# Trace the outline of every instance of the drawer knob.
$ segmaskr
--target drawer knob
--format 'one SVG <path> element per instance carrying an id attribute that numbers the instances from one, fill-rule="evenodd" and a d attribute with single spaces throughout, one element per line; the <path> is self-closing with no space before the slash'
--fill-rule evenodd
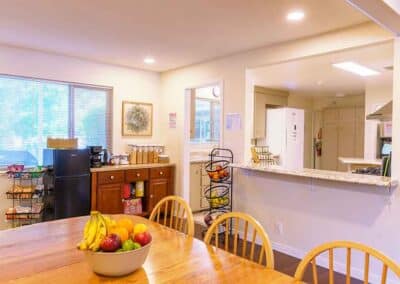
<path id="1" fill-rule="evenodd" d="M 137 173 L 136 176 L 139 177 L 140 177 L 140 173 Z"/>
<path id="2" fill-rule="evenodd" d="M 110 177 L 111 180 L 114 180 L 114 176 L 112 174 Z"/>
<path id="3" fill-rule="evenodd" d="M 162 175 L 164 174 L 163 171 L 160 171 L 159 174 Z"/>
<path id="4" fill-rule="evenodd" d="M 153 194 L 152 195 L 151 193 L 150 198 L 153 198 Z"/>

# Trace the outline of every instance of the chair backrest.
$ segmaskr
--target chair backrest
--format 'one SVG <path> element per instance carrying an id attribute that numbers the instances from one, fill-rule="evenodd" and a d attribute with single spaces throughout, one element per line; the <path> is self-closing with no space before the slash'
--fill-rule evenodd
<path id="1" fill-rule="evenodd" d="M 400 280 L 400 267 L 392 260 L 380 252 L 372 248 L 359 243 L 344 241 L 334 241 L 336 242 L 331 242 L 318 246 L 308 253 L 299 264 L 295 273 L 295 279 L 298 283 L 302 281 L 308 265 L 311 264 L 312 268 L 313 283 L 318 284 L 318 275 L 316 258 L 323 253 L 328 252 L 329 264 L 329 284 L 334 284 L 334 271 L 333 267 L 334 259 L 334 249 L 342 248 L 346 249 L 346 284 L 351 284 L 351 258 L 352 250 L 361 251 L 364 255 L 364 283 L 369 284 L 369 265 L 371 256 L 382 262 L 382 266 L 381 283 L 384 284 L 386 283 L 388 269 L 392 270 Z"/>
<path id="2" fill-rule="evenodd" d="M 194 221 L 192 211 L 191 209 L 185 200 L 178 196 L 167 196 L 158 202 L 152 211 L 149 220 L 154 221 L 163 225 L 179 231 L 184 233 L 190 236 L 194 236 Z"/>
<path id="3" fill-rule="evenodd" d="M 204 242 L 207 244 L 211 244 L 212 239 L 214 238 L 214 245 L 219 249 L 219 238 L 223 239 L 224 244 L 221 248 L 236 255 L 243 257 L 262 265 L 264 258 L 266 263 L 266 267 L 273 269 L 274 267 L 274 258 L 271 244 L 268 236 L 258 221 L 248 214 L 237 212 L 230 212 L 219 216 L 212 224 L 209 228 L 204 238 Z M 256 236 L 261 240 L 261 247 L 257 258 L 255 253 L 256 243 Z M 233 248 L 230 248 L 230 241 L 233 237 Z M 240 227 L 241 220 L 244 227 Z M 250 237 L 251 242 L 248 242 L 248 237 Z M 250 251 L 247 250 L 249 246 Z M 240 233 L 239 230 L 243 230 Z M 241 239 L 239 235 L 242 235 Z"/>

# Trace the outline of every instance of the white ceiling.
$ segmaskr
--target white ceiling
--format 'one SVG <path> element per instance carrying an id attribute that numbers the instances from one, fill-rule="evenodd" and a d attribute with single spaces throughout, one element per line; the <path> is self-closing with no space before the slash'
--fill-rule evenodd
<path id="1" fill-rule="evenodd" d="M 353 95 L 364 94 L 366 82 L 377 84 L 392 84 L 393 71 L 384 68 L 393 65 L 393 43 L 391 43 L 382 44 L 335 53 L 298 60 L 275 65 L 267 66 L 249 70 L 248 74 L 255 84 L 269 88 L 291 91 L 310 96 L 330 96 L 338 94 Z M 342 61 L 353 61 L 382 73 L 378 76 L 362 77 L 333 67 L 332 63 L 344 62 Z"/>
<path id="2" fill-rule="evenodd" d="M 37 0 L 33 1 L 21 0 L 0 0 L 0 43 L 42 50 L 94 60 L 101 62 L 160 71 L 171 69 L 270 44 L 300 38 L 357 24 L 369 20 L 364 16 L 347 4 L 345 0 L 268 0 L 141 0 Z M 305 9 L 306 19 L 299 23 L 286 23 L 285 16 L 288 11 L 297 8 Z M 150 66 L 143 64 L 143 58 L 148 55 L 154 56 L 158 62 Z"/>

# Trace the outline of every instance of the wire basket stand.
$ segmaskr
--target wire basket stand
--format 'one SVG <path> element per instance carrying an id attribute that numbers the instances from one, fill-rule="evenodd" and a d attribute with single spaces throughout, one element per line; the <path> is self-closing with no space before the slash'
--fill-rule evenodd
<path id="1" fill-rule="evenodd" d="M 12 208 L 24 208 L 24 211 L 5 212 L 6 220 L 11 222 L 11 226 L 13 227 L 40 222 L 42 221 L 44 189 L 43 181 L 42 180 L 45 170 L 40 169 L 36 170 L 8 171 L 8 177 L 13 180 L 11 189 L 6 192 L 7 198 L 12 200 Z"/>
<path id="2" fill-rule="evenodd" d="M 209 153 L 210 161 L 204 166 L 210 179 L 210 186 L 206 189 L 204 194 L 209 204 L 208 212 L 204 219 L 207 226 L 210 226 L 215 219 L 220 215 L 232 211 L 233 197 L 232 193 L 233 177 L 233 169 L 229 166 L 234 160 L 233 152 L 229 149 L 223 148 L 215 148 Z M 224 232 L 223 228 L 220 233 Z"/>

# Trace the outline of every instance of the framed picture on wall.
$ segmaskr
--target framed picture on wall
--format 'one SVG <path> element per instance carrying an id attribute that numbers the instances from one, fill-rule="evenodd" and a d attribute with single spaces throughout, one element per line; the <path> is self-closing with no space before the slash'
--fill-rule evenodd
<path id="1" fill-rule="evenodd" d="M 153 105 L 149 103 L 122 101 L 122 136 L 152 136 L 152 127 L 153 109 Z"/>

